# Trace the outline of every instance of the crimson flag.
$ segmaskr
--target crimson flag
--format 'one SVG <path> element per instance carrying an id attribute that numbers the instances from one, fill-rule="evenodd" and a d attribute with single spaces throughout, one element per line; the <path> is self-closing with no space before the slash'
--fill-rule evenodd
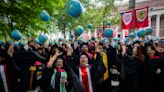
<path id="1" fill-rule="evenodd" d="M 143 8 L 137 9 L 135 9 L 135 15 L 134 13 L 135 17 L 135 28 L 146 27 L 148 27 L 148 6 Z"/>
<path id="2" fill-rule="evenodd" d="M 125 12 L 121 13 L 121 19 L 122 29 L 130 29 L 135 27 L 133 25 L 134 23 L 133 16 L 134 18 L 133 14 L 133 10 L 132 10 Z"/>

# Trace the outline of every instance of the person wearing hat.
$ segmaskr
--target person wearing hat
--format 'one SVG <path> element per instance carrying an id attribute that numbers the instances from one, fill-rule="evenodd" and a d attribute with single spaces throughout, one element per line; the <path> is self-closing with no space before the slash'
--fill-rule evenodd
<path id="1" fill-rule="evenodd" d="M 102 82 L 102 78 L 104 73 L 105 73 L 105 70 L 102 70 L 102 67 L 104 67 L 104 65 L 101 60 L 102 59 L 98 58 L 100 56 L 97 56 L 97 57 L 94 64 L 91 67 L 91 64 L 89 64 L 90 59 L 86 53 L 84 51 L 83 54 L 82 52 L 78 58 L 79 62 L 78 60 L 79 63 L 78 66 L 74 68 L 74 71 L 78 77 L 78 81 L 79 79 L 84 89 L 84 91 L 82 92 L 97 92 L 95 91 L 100 92 L 96 89 L 98 89 L 98 86 L 100 89 L 100 86 L 97 85 L 101 82 Z M 73 87 L 75 86 L 77 85 L 73 85 Z"/>
<path id="2" fill-rule="evenodd" d="M 56 51 L 56 53 L 54 55 L 50 56 L 50 58 L 48 62 L 49 62 L 49 65 L 47 69 L 45 69 L 45 71 L 43 73 L 42 84 L 41 88 L 43 92 L 67 92 L 66 87 L 64 87 L 68 84 L 67 77 L 67 73 L 64 69 L 64 65 L 65 63 L 63 58 L 64 57 L 60 55 L 62 54 L 57 53 L 60 51 Z"/>
<path id="3" fill-rule="evenodd" d="M 77 56 L 81 56 L 79 55 L 84 52 L 87 53 L 87 54 L 91 60 L 90 62 L 89 60 L 89 64 L 93 64 L 93 54 L 89 52 L 89 47 L 87 42 L 83 42 L 80 44 L 78 44 L 77 39 L 79 37 L 75 37 L 74 44 L 73 45 L 74 49 L 73 47 L 74 51 L 73 56 L 75 56 L 76 60 L 78 61 L 78 60 Z M 80 45 L 80 46 L 79 47 L 79 45 Z"/>
<path id="4" fill-rule="evenodd" d="M 42 62 L 43 64 L 47 63 L 48 60 L 42 56 L 37 52 L 31 48 L 34 45 L 32 41 L 32 44 L 29 43 L 29 45 L 27 44 L 22 48 L 15 52 L 14 53 L 12 57 L 12 58 L 17 70 L 17 79 L 19 80 L 18 85 L 19 83 L 19 88 L 16 89 L 22 92 L 24 92 L 28 90 L 35 90 L 35 87 L 33 87 L 34 86 L 36 85 L 33 85 L 32 84 L 35 81 L 32 81 L 32 83 L 30 81 L 32 78 L 30 77 L 34 75 L 32 74 L 31 76 L 31 72 L 32 72 L 30 67 L 33 66 L 34 66 L 35 62 L 38 61 Z M 32 85 L 32 86 L 31 88 L 31 84 Z"/>

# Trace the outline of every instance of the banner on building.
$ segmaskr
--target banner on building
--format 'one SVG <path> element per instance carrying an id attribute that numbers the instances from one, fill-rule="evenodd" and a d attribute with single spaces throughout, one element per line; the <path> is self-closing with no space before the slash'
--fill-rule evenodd
<path id="1" fill-rule="evenodd" d="M 137 28 L 148 27 L 148 6 L 146 7 L 137 9 L 128 11 L 126 12 L 121 13 L 121 23 L 122 29 L 128 29 Z"/>
<path id="2" fill-rule="evenodd" d="M 121 22 L 122 26 L 121 24 L 123 30 L 124 29 L 129 29 L 133 28 L 133 22 L 134 24 L 133 16 L 134 18 L 133 13 L 133 11 L 131 10 L 126 12 L 121 13 Z"/>
<path id="3" fill-rule="evenodd" d="M 135 28 L 148 27 L 148 6 L 143 8 L 137 9 L 135 9 Z"/>

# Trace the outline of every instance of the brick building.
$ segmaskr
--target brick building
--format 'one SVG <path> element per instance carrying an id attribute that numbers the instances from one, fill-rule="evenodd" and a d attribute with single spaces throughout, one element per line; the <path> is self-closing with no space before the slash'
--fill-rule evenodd
<path id="1" fill-rule="evenodd" d="M 153 36 L 159 37 L 160 36 L 164 36 L 164 0 L 136 0 L 136 8 L 139 8 L 144 7 L 148 5 L 149 5 L 149 26 L 153 27 L 154 31 L 152 35 Z M 129 3 L 128 1 L 123 3 L 118 4 L 118 11 L 125 11 L 129 9 Z"/>

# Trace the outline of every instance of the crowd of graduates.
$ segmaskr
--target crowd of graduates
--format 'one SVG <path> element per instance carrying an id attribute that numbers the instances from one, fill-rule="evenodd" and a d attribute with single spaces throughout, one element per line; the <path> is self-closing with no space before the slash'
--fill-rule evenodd
<path id="1" fill-rule="evenodd" d="M 131 41 L 125 42 L 113 41 L 112 38 L 107 38 L 107 42 L 102 42 L 102 37 L 100 36 L 97 38 L 92 37 L 88 42 L 78 42 L 77 39 L 79 37 L 74 37 L 74 41 L 70 43 L 63 39 L 58 42 L 59 43 L 55 42 L 47 45 L 46 42 L 42 44 L 36 43 L 32 37 L 29 39 L 28 44 L 16 46 L 15 47 L 13 41 L 10 45 L 7 41 L 3 47 L 0 43 L 0 92 L 164 92 L 164 44 L 163 39 L 159 39 L 157 44 L 153 39 L 149 39 L 149 42 L 146 42 L 146 38 L 142 37 L 142 40 Z"/>

